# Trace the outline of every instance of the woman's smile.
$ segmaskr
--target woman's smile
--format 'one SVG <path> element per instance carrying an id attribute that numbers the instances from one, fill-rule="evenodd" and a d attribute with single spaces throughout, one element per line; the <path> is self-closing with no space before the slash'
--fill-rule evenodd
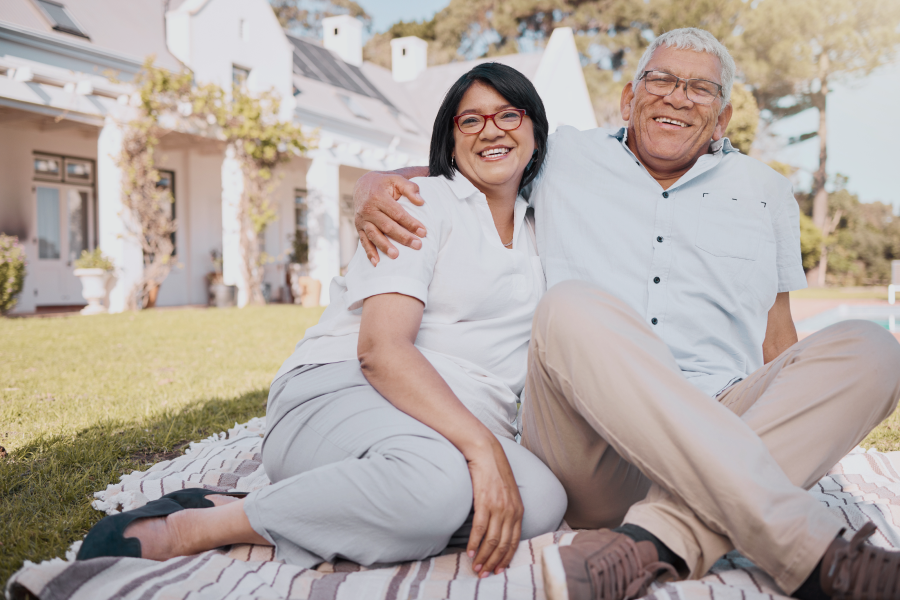
<path id="1" fill-rule="evenodd" d="M 507 157 L 511 151 L 510 146 L 491 146 L 479 152 L 478 155 L 485 161 L 496 161 L 501 160 Z"/>

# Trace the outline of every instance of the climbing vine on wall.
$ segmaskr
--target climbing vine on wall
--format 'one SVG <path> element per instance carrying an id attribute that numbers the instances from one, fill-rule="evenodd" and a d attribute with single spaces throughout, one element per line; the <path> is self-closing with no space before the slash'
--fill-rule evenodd
<path id="1" fill-rule="evenodd" d="M 133 297 L 133 308 L 153 306 L 160 286 L 174 265 L 172 235 L 178 226 L 173 216 L 171 192 L 159 186 L 160 176 L 155 166 L 155 153 L 162 135 L 173 130 L 219 140 L 231 146 L 241 166 L 244 182 L 243 191 L 238 208 L 242 276 L 249 286 L 249 304 L 264 303 L 262 292 L 263 266 L 270 258 L 260 251 L 259 236 L 277 216 L 270 198 L 277 181 L 276 172 L 278 166 L 310 149 L 311 141 L 294 122 L 279 120 L 280 101 L 272 91 L 252 95 L 240 86 L 227 92 L 212 84 L 196 86 L 190 72 L 173 73 L 154 66 L 150 56 L 134 80 L 136 90 L 131 99 L 139 114 L 125 126 L 119 165 L 123 173 L 122 203 L 132 216 L 132 232 L 141 243 L 144 255 L 144 274 Z"/>

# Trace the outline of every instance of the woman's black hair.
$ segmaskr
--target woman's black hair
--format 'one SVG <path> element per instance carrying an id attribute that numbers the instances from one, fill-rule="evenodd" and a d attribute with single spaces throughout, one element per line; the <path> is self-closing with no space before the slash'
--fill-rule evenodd
<path id="1" fill-rule="evenodd" d="M 456 126 L 453 120 L 464 95 L 474 82 L 478 81 L 487 84 L 516 108 L 524 109 L 527 115 L 532 121 L 536 151 L 531 162 L 524 172 L 519 190 L 533 180 L 539 171 L 546 155 L 549 126 L 542 101 L 532 83 L 521 73 L 515 69 L 500 63 L 491 62 L 477 65 L 457 80 L 447 92 L 435 119 L 431 141 L 429 159 L 429 176 L 444 176 L 452 180 L 455 170 L 451 161 L 455 146 L 454 131 Z"/>

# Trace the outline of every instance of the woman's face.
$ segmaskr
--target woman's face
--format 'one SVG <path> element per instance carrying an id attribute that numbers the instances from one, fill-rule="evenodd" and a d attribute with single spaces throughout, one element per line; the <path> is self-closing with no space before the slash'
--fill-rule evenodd
<path id="1" fill-rule="evenodd" d="M 526 115 L 517 129 L 506 131 L 499 129 L 492 119 L 487 119 L 483 130 L 476 134 L 463 134 L 454 123 L 453 127 L 455 144 L 454 154 L 458 170 L 480 190 L 488 195 L 487 190 L 505 191 L 509 187 L 513 193 L 517 191 L 525 169 L 531 159 L 535 148 L 533 124 L 530 118 Z M 477 80 L 468 88 L 457 109 L 457 115 L 471 113 L 490 115 L 508 108 L 521 108 L 512 105 L 492 87 Z"/>

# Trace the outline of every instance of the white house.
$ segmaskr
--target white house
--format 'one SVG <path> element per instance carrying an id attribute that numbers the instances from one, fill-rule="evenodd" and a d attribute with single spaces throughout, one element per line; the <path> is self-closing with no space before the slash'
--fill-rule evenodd
<path id="1" fill-rule="evenodd" d="M 175 71 L 188 68 L 199 83 L 213 82 L 229 90 L 233 82 L 243 82 L 251 92 L 273 89 L 282 97 L 282 118 L 292 118 L 318 139 L 318 148 L 284 166 L 274 198 L 279 218 L 265 232 L 263 244 L 275 261 L 267 266 L 265 280 L 274 300 L 285 296 L 285 265 L 294 235 L 306 235 L 310 245 L 309 272 L 323 283 L 322 303 L 328 303 L 328 282 L 347 265 L 357 245 L 351 205 L 353 184 L 366 171 L 426 164 L 433 118 L 447 88 L 477 61 L 427 68 L 427 43 L 414 37 L 394 40 L 393 70 L 362 62 L 362 26 L 349 15 L 325 19 L 323 42 L 294 38 L 282 30 L 265 0 L 5 0 L 0 3 L 0 232 L 18 236 L 25 244 L 29 262 L 26 283 L 15 312 L 30 313 L 84 305 L 72 263 L 82 250 L 98 246 L 115 260 L 118 281 L 109 301 L 111 311 L 123 310 L 142 269 L 141 249 L 129 235 L 120 200 L 121 178 L 115 159 L 120 150 L 122 126 L 134 112 L 129 105 L 130 81 L 148 55 L 154 55 L 156 65 Z M 242 192 L 241 172 L 224 143 L 177 130 L 163 135 L 156 160 L 165 186 L 173 192 L 177 265 L 159 290 L 159 306 L 205 304 L 209 296 L 205 277 L 213 268 L 211 251 L 223 253 L 225 281 L 237 287 L 239 300 L 247 297 L 239 270 L 235 202 Z M 559 29 L 542 52 L 497 58 L 530 76 L 546 104 L 552 128 L 564 123 L 587 129 L 595 123 L 570 29 Z"/>

